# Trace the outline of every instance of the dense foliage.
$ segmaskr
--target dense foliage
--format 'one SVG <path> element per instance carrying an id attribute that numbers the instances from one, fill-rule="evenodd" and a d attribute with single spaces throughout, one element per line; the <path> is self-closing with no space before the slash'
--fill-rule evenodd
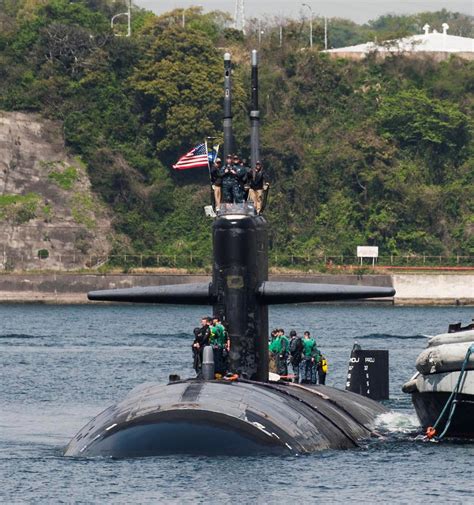
<path id="1" fill-rule="evenodd" d="M 281 47 L 270 24 L 262 40 L 261 99 L 263 120 L 262 137 L 263 159 L 271 174 L 272 186 L 268 216 L 272 224 L 272 249 L 300 254 L 323 253 L 354 254 L 356 244 L 379 245 L 383 253 L 474 254 L 474 169 L 472 135 L 474 63 L 453 57 L 439 64 L 428 58 L 409 59 L 401 56 L 355 62 L 330 59 L 315 50 L 300 50 L 307 36 L 302 23 L 289 19 L 284 26 L 285 39 Z M 248 51 L 256 41 L 252 29 L 246 38 L 230 28 L 228 16 L 218 12 L 203 14 L 199 8 L 186 9 L 186 27 L 178 10 L 159 17 L 135 8 L 132 38 L 113 36 L 109 19 L 124 6 L 104 0 L 0 0 L 0 109 L 34 111 L 64 121 L 65 138 L 70 148 L 86 162 L 93 187 L 114 210 L 116 228 L 131 239 L 117 248 L 145 254 L 171 254 L 189 252 L 206 258 L 210 248 L 210 227 L 201 208 L 210 200 L 206 170 L 173 173 L 170 164 L 206 135 L 221 135 L 222 53 L 224 48 L 234 54 L 235 135 L 242 154 L 248 156 Z M 361 27 L 345 20 L 330 20 L 331 45 L 361 42 L 369 38 L 420 33 L 423 23 L 440 24 L 446 20 L 465 36 L 472 19 L 458 14 L 443 12 L 400 17 L 388 15 Z M 315 40 L 322 44 L 322 33 L 315 29 Z"/>

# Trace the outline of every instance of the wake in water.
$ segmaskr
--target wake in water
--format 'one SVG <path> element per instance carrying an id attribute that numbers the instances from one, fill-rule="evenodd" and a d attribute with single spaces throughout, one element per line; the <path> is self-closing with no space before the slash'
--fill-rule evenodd
<path id="1" fill-rule="evenodd" d="M 376 418 L 375 429 L 385 435 L 397 435 L 395 434 L 411 435 L 420 432 L 420 425 L 417 417 L 415 413 L 409 413 L 397 411 L 392 411 L 382 414 Z"/>
<path id="2" fill-rule="evenodd" d="M 192 331 L 188 333 L 182 333 L 184 332 L 176 333 L 163 333 L 155 332 L 157 333 L 146 332 L 142 332 L 134 333 L 130 334 L 130 337 L 151 338 L 160 338 L 164 337 L 168 338 L 189 340 L 191 343 L 194 338 Z"/>
<path id="3" fill-rule="evenodd" d="M 24 334 L 18 333 L 20 334 L 11 333 L 13 334 L 8 334 L 0 335 L 0 339 L 41 339 L 46 337 L 43 335 L 34 335 Z"/>
<path id="4" fill-rule="evenodd" d="M 372 334 L 364 335 L 353 338 L 356 340 L 373 339 L 385 339 L 383 340 L 392 339 L 399 339 L 403 340 L 418 339 L 425 339 L 430 337 L 422 334 L 410 335 L 397 335 L 381 333 L 374 333 Z"/>

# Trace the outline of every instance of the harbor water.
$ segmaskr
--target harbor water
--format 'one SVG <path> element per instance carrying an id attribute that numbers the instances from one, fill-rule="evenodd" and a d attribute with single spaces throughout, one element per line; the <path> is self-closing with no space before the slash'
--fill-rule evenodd
<path id="1" fill-rule="evenodd" d="M 377 429 L 384 437 L 365 441 L 358 450 L 326 451 L 306 456 L 227 458 L 172 456 L 122 460 L 66 458 L 61 455 L 64 447 L 80 428 L 99 412 L 123 397 L 134 387 L 145 382 L 166 382 L 171 372 L 186 377 L 193 375 L 191 350 L 192 330 L 211 309 L 204 307 L 105 305 L 62 306 L 44 305 L 0 305 L 0 503 L 214 503 L 264 504 L 283 503 L 340 503 L 349 501 L 407 503 L 474 503 L 472 463 L 474 443 L 425 443 L 415 439 L 421 431 L 409 397 L 401 392 L 401 386 L 414 372 L 415 359 L 426 344 L 426 336 L 446 331 L 449 323 L 470 321 L 474 314 L 471 307 L 400 307 L 380 304 L 359 304 L 284 306 L 270 308 L 270 325 L 299 331 L 310 330 L 330 362 L 327 385 L 344 388 L 350 350 L 356 340 L 364 349 L 388 349 L 390 354 L 390 400 L 385 403 L 392 411 L 378 420 Z"/>

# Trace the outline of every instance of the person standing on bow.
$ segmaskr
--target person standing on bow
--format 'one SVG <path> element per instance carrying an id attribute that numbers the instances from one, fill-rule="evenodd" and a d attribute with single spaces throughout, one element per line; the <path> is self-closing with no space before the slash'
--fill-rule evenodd
<path id="1" fill-rule="evenodd" d="M 326 377 L 328 369 L 328 364 L 326 356 L 325 356 L 321 354 L 319 363 L 318 364 L 318 383 L 321 385 L 325 385 Z"/>
<path id="2" fill-rule="evenodd" d="M 293 372 L 293 382 L 298 384 L 299 380 L 299 374 L 300 364 L 302 360 L 303 352 L 303 343 L 302 338 L 298 336 L 296 330 L 290 330 L 290 341 L 289 346 L 290 362 L 292 366 Z"/>
<path id="3" fill-rule="evenodd" d="M 221 324 L 219 316 L 215 315 L 210 321 L 210 334 L 209 341 L 213 348 L 215 367 L 215 372 L 225 376 L 227 366 L 227 358 L 229 347 L 229 343 L 227 333 L 223 325 Z"/>
<path id="4" fill-rule="evenodd" d="M 198 377 L 201 375 L 201 371 L 203 355 L 203 350 L 205 346 L 209 345 L 210 331 L 209 320 L 206 316 L 201 319 L 201 327 L 195 328 L 194 331 L 194 340 L 192 345 L 193 359 L 193 367 L 195 370 Z"/>
<path id="5" fill-rule="evenodd" d="M 310 335 L 309 331 L 304 331 L 303 348 L 303 356 L 300 364 L 299 377 L 299 384 L 317 384 L 317 367 L 319 362 L 320 354 L 319 350 L 317 349 L 315 340 Z"/>

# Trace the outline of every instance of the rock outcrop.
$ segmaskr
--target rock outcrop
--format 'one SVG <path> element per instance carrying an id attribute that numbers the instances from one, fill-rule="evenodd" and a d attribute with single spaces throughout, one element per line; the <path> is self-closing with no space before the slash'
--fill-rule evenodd
<path id="1" fill-rule="evenodd" d="M 71 269 L 95 266 L 105 259 L 110 250 L 113 231 L 107 209 L 92 192 L 86 169 L 79 159 L 69 155 L 64 144 L 61 123 L 44 119 L 37 115 L 14 112 L 0 112 L 0 269 L 6 270 L 41 269 Z"/>

